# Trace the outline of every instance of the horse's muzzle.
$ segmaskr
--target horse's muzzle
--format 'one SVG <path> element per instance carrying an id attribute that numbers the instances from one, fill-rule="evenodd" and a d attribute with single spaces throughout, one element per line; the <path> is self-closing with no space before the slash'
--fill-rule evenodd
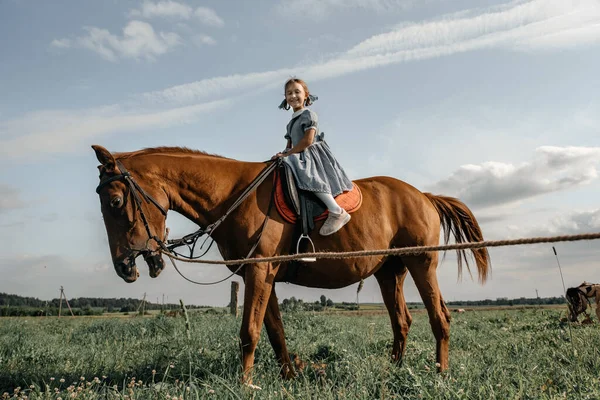
<path id="1" fill-rule="evenodd" d="M 164 262 L 162 258 L 162 254 L 159 252 L 150 252 L 145 254 L 144 253 L 144 258 L 149 268 L 149 273 L 150 277 L 154 278 L 158 277 L 164 268 Z"/>
<path id="2" fill-rule="evenodd" d="M 127 283 L 132 283 L 136 281 L 139 276 L 139 272 L 135 263 L 135 259 L 132 257 L 128 257 L 123 260 L 114 263 L 114 267 L 117 274 L 120 277 Z"/>

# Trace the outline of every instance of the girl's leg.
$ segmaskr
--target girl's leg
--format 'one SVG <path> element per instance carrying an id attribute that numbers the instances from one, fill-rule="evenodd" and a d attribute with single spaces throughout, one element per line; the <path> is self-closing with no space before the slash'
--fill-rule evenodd
<path id="1" fill-rule="evenodd" d="M 349 222 L 351 216 L 342 208 L 338 205 L 332 195 L 327 193 L 314 193 L 327 207 L 329 211 L 327 219 L 320 229 L 319 233 L 324 236 L 330 235 L 336 232 Z"/>
<path id="2" fill-rule="evenodd" d="M 334 198 L 330 193 L 323 193 L 315 192 L 314 194 L 322 201 L 330 212 L 336 214 L 340 214 L 344 211 L 343 210 L 337 203 Z"/>

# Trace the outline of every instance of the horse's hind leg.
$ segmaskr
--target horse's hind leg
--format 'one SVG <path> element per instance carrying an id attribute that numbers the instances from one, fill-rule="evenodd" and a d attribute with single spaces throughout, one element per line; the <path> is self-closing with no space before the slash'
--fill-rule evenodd
<path id="1" fill-rule="evenodd" d="M 379 284 L 384 302 L 388 311 L 390 317 L 394 338 L 392 352 L 392 359 L 401 364 L 406 346 L 406 339 L 412 322 L 412 318 L 406 305 L 403 292 L 403 285 L 407 270 L 400 259 L 396 257 L 390 257 L 378 271 L 374 274 Z"/>
<path id="2" fill-rule="evenodd" d="M 269 339 L 281 368 L 280 372 L 282 377 L 286 379 L 293 378 L 295 374 L 292 366 L 285 339 L 284 329 L 275 291 L 275 284 L 273 286 L 266 311 L 264 321 Z"/>
<path id="3" fill-rule="evenodd" d="M 443 301 L 439 287 L 436 272 L 438 257 L 437 253 L 433 252 L 418 256 L 405 257 L 402 259 L 410 272 L 420 294 L 428 313 L 433 333 L 436 339 L 436 360 L 439 365 L 437 370 L 442 371 L 448 368 L 449 339 L 450 335 L 450 314 Z"/>

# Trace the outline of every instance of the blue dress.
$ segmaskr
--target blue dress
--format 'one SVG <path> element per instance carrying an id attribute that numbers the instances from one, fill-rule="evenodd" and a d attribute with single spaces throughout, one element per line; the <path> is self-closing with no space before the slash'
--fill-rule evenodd
<path id="1" fill-rule="evenodd" d="M 324 133 L 319 133 L 317 115 L 311 110 L 305 108 L 294 113 L 287 127 L 285 138 L 290 139 L 293 147 L 303 138 L 306 131 L 313 128 L 317 131 L 312 144 L 300 153 L 292 154 L 282 159 L 291 167 L 298 187 L 303 190 L 314 192 L 331 193 L 334 197 L 344 192 L 352 190 L 353 186 L 351 181 L 333 155 L 328 145 L 324 140 Z"/>

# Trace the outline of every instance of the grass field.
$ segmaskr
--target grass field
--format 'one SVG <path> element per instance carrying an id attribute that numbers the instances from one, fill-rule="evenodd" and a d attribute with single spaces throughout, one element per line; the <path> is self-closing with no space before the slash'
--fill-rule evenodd
<path id="1" fill-rule="evenodd" d="M 191 339 L 187 339 L 184 319 L 155 316 L 140 318 L 0 318 L 0 396 L 7 398 L 51 399 L 94 398 L 162 399 L 185 398 L 330 399 L 354 398 L 363 399 L 519 399 L 600 398 L 600 325 L 573 326 L 571 344 L 568 326 L 560 322 L 562 308 L 485 310 L 454 313 L 451 328 L 450 371 L 441 375 L 435 372 L 435 344 L 425 312 L 415 312 L 403 366 L 399 367 L 390 361 L 392 334 L 387 315 L 375 312 L 330 314 L 324 313 L 288 313 L 284 317 L 289 349 L 307 363 L 307 367 L 293 381 L 281 381 L 278 376 L 278 366 L 264 333 L 256 353 L 255 382 L 263 390 L 253 391 L 240 385 L 240 354 L 238 344 L 239 319 L 224 315 L 197 313 L 191 315 Z"/>

